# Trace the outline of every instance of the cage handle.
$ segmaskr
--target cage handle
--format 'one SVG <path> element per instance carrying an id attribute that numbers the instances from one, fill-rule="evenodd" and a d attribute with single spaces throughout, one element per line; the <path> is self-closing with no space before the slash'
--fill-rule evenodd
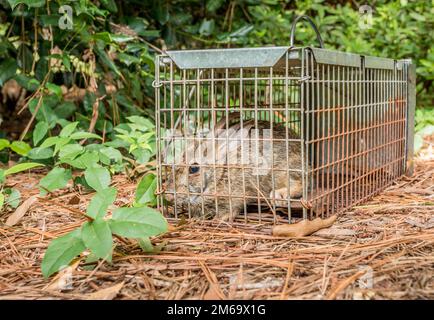
<path id="1" fill-rule="evenodd" d="M 320 48 L 324 48 L 324 44 L 318 29 L 314 22 L 309 16 L 305 15 L 300 15 L 302 16 L 297 16 L 294 20 L 291 27 L 290 38 L 290 47 L 294 47 L 294 41 L 296 28 L 296 24 L 301 20 L 306 20 L 311 26 L 315 32 L 317 37 L 317 40 L 319 43 Z"/>

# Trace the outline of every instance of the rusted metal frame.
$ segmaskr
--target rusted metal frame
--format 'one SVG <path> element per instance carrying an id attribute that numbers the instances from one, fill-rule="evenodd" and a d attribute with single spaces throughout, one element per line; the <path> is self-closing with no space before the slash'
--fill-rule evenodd
<path id="1" fill-rule="evenodd" d="M 170 122 L 170 127 L 172 130 L 175 126 L 174 125 L 174 120 L 175 116 L 174 111 L 174 105 L 173 72 L 173 62 L 174 61 L 170 60 L 169 65 L 169 94 Z M 176 176 L 176 168 L 175 161 L 174 162 L 173 160 L 172 168 L 171 172 L 174 183 L 174 202 L 175 204 L 174 208 L 175 214 L 175 218 L 179 217 L 178 216 L 177 207 Z M 174 161 L 176 158 L 176 149 L 175 144 L 172 139 L 172 151 Z M 166 101 L 165 105 L 167 105 L 167 100 L 165 99 Z M 172 136 L 173 138 L 173 133 Z"/>
<path id="2" fill-rule="evenodd" d="M 331 159 L 332 155 L 331 151 L 332 143 L 331 139 L 326 139 L 327 143 L 327 157 L 324 159 L 327 159 L 324 166 L 323 171 L 327 172 L 326 177 L 326 188 L 321 191 L 322 196 L 325 192 L 325 190 L 329 190 L 331 186 L 331 182 L 330 175 L 333 175 L 334 173 L 327 169 L 331 168 L 329 161 Z M 332 125 L 331 121 L 332 113 L 331 109 L 332 107 L 332 100 L 330 88 L 327 91 L 327 129 L 327 137 L 330 137 L 332 133 L 331 129 Z M 330 208 L 331 202 L 331 195 L 327 193 L 326 198 L 326 208 Z M 330 66 L 328 63 L 327 68 L 327 76 L 330 81 L 332 76 L 330 70 Z M 332 208 L 331 213 L 332 214 L 334 213 Z"/>
<path id="3" fill-rule="evenodd" d="M 202 74 L 202 70 L 198 68 L 194 70 L 196 70 L 196 77 L 195 81 L 196 87 L 195 94 L 196 92 L 196 107 L 194 111 L 196 115 L 195 120 L 196 129 L 201 127 L 200 123 L 202 122 L 201 111 L 202 113 L 201 92 L 201 87 L 200 78 Z M 205 213 L 205 199 L 203 194 L 204 190 L 204 175 L 203 170 L 199 170 L 200 178 L 200 195 L 202 211 L 202 216 L 204 220 L 206 218 Z M 204 157 L 203 143 L 199 140 L 198 147 L 198 153 L 199 157 Z M 197 129 L 194 136 L 199 137 L 198 130 Z M 203 167 L 208 168 L 208 164 Z M 194 155 L 197 155 L 196 151 Z M 189 188 L 189 185 L 186 187 Z"/>
<path id="4" fill-rule="evenodd" d="M 272 192 L 272 206 L 273 206 L 272 210 L 274 221 L 275 222 L 277 222 L 276 211 L 276 200 L 275 195 L 276 185 L 274 171 L 274 134 L 273 130 L 274 126 L 273 101 L 273 84 L 274 80 L 273 67 L 269 67 L 269 96 L 270 102 L 269 104 L 270 108 L 268 113 L 269 113 L 270 132 L 271 134 L 270 140 L 271 148 L 271 166 Z"/>
<path id="5" fill-rule="evenodd" d="M 320 195 L 312 198 L 312 201 L 315 201 L 322 197 L 326 196 L 328 194 L 333 194 L 340 190 L 348 185 L 353 182 L 353 181 L 349 180 L 344 183 L 343 184 L 328 190 L 323 194 Z M 372 173 L 385 168 L 389 165 L 388 164 L 384 164 L 384 165 L 379 167 L 378 170 L 365 172 L 364 174 L 360 175 L 353 179 L 356 182 L 360 180 L 362 180 L 368 176 L 372 175 Z M 401 161 L 403 157 L 399 157 L 401 158 L 394 159 L 391 163 L 395 163 Z M 369 191 L 372 192 L 372 191 L 373 190 Z M 367 195 L 364 196 L 367 197 Z"/>
<path id="6" fill-rule="evenodd" d="M 211 95 L 211 115 L 212 129 L 211 133 L 212 143 L 212 162 L 213 160 L 212 167 L 213 172 L 214 194 L 214 202 L 216 211 L 216 215 L 219 215 L 219 211 L 217 191 L 217 181 L 216 176 L 217 172 L 216 167 L 217 158 L 216 151 L 216 133 L 214 127 L 217 122 L 216 106 L 215 95 L 215 80 L 214 82 L 215 74 L 215 70 L 216 69 L 212 68 L 210 77 L 211 77 L 210 85 Z"/>
<path id="7" fill-rule="evenodd" d="M 289 107 L 289 98 L 290 100 L 289 91 L 289 65 L 288 61 L 289 57 L 289 52 L 287 51 L 285 55 L 285 71 L 284 90 L 285 114 L 285 135 L 286 139 L 285 143 L 286 153 L 286 168 L 287 186 L 288 190 L 287 195 L 287 209 L 288 223 L 291 223 L 292 214 L 291 209 L 291 196 L 290 198 L 291 190 L 291 181 L 289 167 L 289 126 L 290 122 Z"/>
<path id="8" fill-rule="evenodd" d="M 307 142 L 309 139 L 309 134 L 305 129 L 306 107 L 310 106 L 306 99 L 309 95 L 309 86 L 307 82 L 303 82 L 301 86 L 300 98 L 301 126 L 301 140 L 300 144 L 302 164 L 302 177 L 303 193 L 302 198 L 305 202 L 308 201 L 308 177 L 307 173 L 308 155 L 307 148 L 308 150 Z M 301 73 L 302 77 L 306 77 L 310 76 L 309 72 L 308 55 L 309 50 L 303 49 L 301 55 Z M 307 208 L 303 206 L 303 219 L 307 219 Z"/>
<path id="9" fill-rule="evenodd" d="M 360 152 L 356 154 L 349 156 L 348 155 L 348 160 L 354 159 L 360 156 L 367 155 L 369 155 L 371 152 L 378 151 L 378 149 L 382 149 L 395 144 L 401 143 L 406 139 L 403 137 L 401 137 L 395 140 L 391 141 L 390 141 L 385 144 L 382 144 L 374 147 L 368 150 Z M 330 165 L 337 165 L 347 160 L 345 157 L 344 159 L 342 159 L 336 160 L 326 165 L 312 169 L 315 171 L 319 171 L 323 169 L 328 167 Z"/>
<path id="10" fill-rule="evenodd" d="M 218 111 L 223 111 L 226 109 L 222 108 L 212 108 L 204 107 L 203 106 L 202 111 L 205 111 L 212 112 L 213 110 Z M 246 111 L 254 112 L 255 110 L 255 108 L 243 107 L 243 110 Z M 256 110 L 258 111 L 267 112 L 269 111 L 269 108 L 257 108 Z M 277 111 L 286 112 L 287 110 L 284 108 L 275 108 L 272 110 Z M 298 108 L 289 108 L 288 111 L 296 112 L 299 112 L 300 109 Z M 162 108 L 164 109 L 160 109 L 161 112 L 170 112 L 170 109 L 166 109 Z"/>
<path id="11" fill-rule="evenodd" d="M 162 176 L 161 167 L 161 147 L 160 143 L 162 142 L 161 138 L 160 123 L 161 123 L 160 116 L 160 93 L 161 87 L 154 87 L 155 101 L 156 127 L 156 153 L 157 163 L 156 167 L 157 191 L 157 209 L 164 212 L 163 206 L 164 202 L 163 197 L 161 193 L 163 188 Z M 160 74 L 160 55 L 156 55 L 155 60 L 155 80 L 159 82 Z"/>
<path id="12" fill-rule="evenodd" d="M 392 121 L 379 124 L 359 129 L 350 130 L 347 132 L 342 132 L 344 133 L 330 135 L 329 137 L 318 138 L 311 141 L 311 143 L 314 143 L 326 140 L 329 138 L 335 138 L 339 137 L 346 136 L 359 132 L 367 131 L 373 129 L 377 129 L 382 127 L 386 127 L 392 124 L 395 124 L 405 122 L 405 119 L 399 119 L 395 120 L 392 120 Z"/>
<path id="13" fill-rule="evenodd" d="M 241 132 L 240 136 L 241 140 L 241 157 L 242 177 L 243 199 L 243 207 L 244 219 L 247 223 L 247 209 L 246 192 L 246 188 L 245 171 L 244 167 L 246 159 L 244 159 L 245 153 L 245 140 L 243 136 L 244 126 L 244 109 L 243 111 L 244 103 L 244 86 L 243 79 L 244 75 L 243 68 L 240 68 L 240 72 L 239 93 L 240 115 L 240 128 Z"/>
<path id="14" fill-rule="evenodd" d="M 228 72 L 227 79 L 226 77 L 222 78 L 215 78 L 214 80 L 216 83 L 221 82 L 225 83 L 228 82 L 233 83 L 239 83 L 240 80 L 249 81 L 258 80 L 262 81 L 261 80 L 265 81 L 269 80 L 269 77 L 265 76 L 261 76 L 256 79 L 253 77 L 246 77 L 242 79 L 240 78 L 242 77 L 230 77 Z M 196 79 L 187 79 L 186 82 L 188 84 L 194 84 L 198 83 Z M 211 79 L 209 78 L 201 78 L 199 82 L 200 83 L 206 83 L 211 81 Z M 158 85 L 170 84 L 170 80 L 161 80 Z M 174 79 L 173 84 L 182 84 L 183 80 L 175 80 Z M 274 80 L 283 80 L 286 78 L 283 76 L 278 76 L 280 77 L 275 77 Z M 289 77 L 290 80 L 300 80 L 300 78 L 296 77 Z"/>
<path id="15" fill-rule="evenodd" d="M 325 181 L 324 170 L 315 170 L 318 165 L 322 159 L 325 159 L 325 147 L 324 142 L 317 142 L 316 145 L 316 165 L 312 169 L 312 173 L 315 174 L 316 172 L 316 185 L 314 189 L 313 188 L 314 192 L 321 194 L 324 192 L 324 185 Z M 325 104 L 325 78 L 324 65 L 317 63 L 318 69 L 318 77 L 321 81 L 317 86 L 319 87 L 321 84 L 322 90 L 317 90 L 318 100 L 319 110 L 324 110 L 327 108 Z M 316 128 L 317 132 L 316 137 L 325 137 L 325 113 L 319 113 L 316 117 Z M 321 197 L 319 202 L 318 200 L 315 206 L 320 208 L 324 208 L 324 197 Z M 324 218 L 324 210 L 321 209 L 321 212 L 316 212 L 317 218 L 320 213 L 322 218 Z"/>
<path id="16" fill-rule="evenodd" d="M 413 157 L 414 151 L 414 118 L 416 102 L 416 68 L 415 64 L 411 63 L 404 63 L 403 66 L 403 72 L 406 82 L 403 92 L 404 91 L 407 98 L 406 108 L 405 113 L 405 117 L 407 120 L 406 125 L 406 129 L 405 133 L 406 139 L 404 150 L 406 157 L 404 165 L 404 169 L 407 175 L 409 176 L 413 175 L 414 171 Z"/>
<path id="17" fill-rule="evenodd" d="M 254 68 L 254 104 L 255 108 L 254 113 L 255 124 L 255 128 L 258 128 L 258 68 Z M 256 163 L 256 170 L 259 170 L 259 134 L 258 130 L 254 130 L 255 135 L 254 140 L 254 156 Z M 260 194 L 259 187 L 260 183 L 259 178 L 259 173 L 260 172 L 256 171 L 256 185 L 258 186 L 257 195 L 257 203 L 259 218 L 259 222 L 262 222 L 262 214 L 261 201 L 262 195 Z"/>
<path id="18" fill-rule="evenodd" d="M 186 69 L 180 71 L 182 74 L 182 93 L 181 100 L 182 106 L 181 104 L 180 122 L 184 121 L 184 130 L 181 131 L 183 135 L 181 143 L 183 144 L 184 148 L 184 154 L 186 158 L 184 160 L 188 167 L 189 166 L 188 151 L 187 151 L 190 146 L 187 145 L 187 141 L 190 137 L 188 136 L 189 120 L 189 106 L 191 98 L 190 93 L 187 97 L 187 83 L 186 81 L 188 77 Z M 187 192 L 187 196 L 190 200 L 190 191 L 189 186 L 190 184 L 188 171 L 187 173 L 187 184 L 186 188 Z M 187 206 L 187 213 L 189 218 L 191 219 L 191 208 L 190 201 L 188 201 Z M 177 126 L 175 123 L 175 128 L 172 127 L 171 130 L 177 130 Z M 193 145 L 195 142 L 193 136 Z M 196 151 L 194 150 L 193 157 Z M 192 87 L 191 92 L 194 91 Z"/>
<path id="19" fill-rule="evenodd" d="M 229 154 L 229 120 L 230 105 L 229 96 L 230 95 L 229 88 L 229 69 L 225 67 L 225 90 L 224 88 L 225 94 L 225 114 L 226 128 L 225 132 L 226 142 L 226 159 L 228 160 L 227 158 Z M 229 208 L 230 212 L 233 212 L 232 196 L 231 176 L 231 172 L 228 162 L 227 164 L 227 172 L 229 195 L 228 194 L 229 204 Z"/>

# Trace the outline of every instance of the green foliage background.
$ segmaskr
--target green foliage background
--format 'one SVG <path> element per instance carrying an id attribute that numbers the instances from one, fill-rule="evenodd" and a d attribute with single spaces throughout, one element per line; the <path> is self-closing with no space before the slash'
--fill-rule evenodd
<path id="1" fill-rule="evenodd" d="M 264 45 L 288 45 L 291 22 L 297 14 L 307 14 L 314 18 L 324 39 L 327 48 L 396 59 L 411 58 L 417 65 L 418 81 L 417 88 L 419 113 L 417 120 L 422 127 L 434 124 L 433 106 L 434 42 L 433 24 L 434 18 L 434 1 L 383 0 L 367 2 L 373 6 L 373 27 L 365 31 L 359 27 L 360 15 L 358 9 L 358 1 L 334 1 L 312 0 L 287 1 L 281 0 L 203 0 L 132 0 L 128 1 L 112 0 L 73 0 L 0 0 L 0 87 L 11 77 L 28 90 L 28 95 L 34 92 L 44 93 L 41 110 L 36 116 L 35 123 L 45 121 L 51 131 L 64 119 L 80 121 L 80 128 L 89 128 L 94 102 L 99 103 L 99 114 L 95 129 L 98 134 L 104 131 L 106 137 L 114 137 L 113 126 L 125 122 L 127 116 L 138 115 L 153 118 L 153 89 L 151 85 L 154 72 L 153 59 L 158 49 L 259 46 Z M 97 85 L 97 92 L 88 91 L 82 100 L 70 102 L 63 99 L 60 85 L 88 89 L 93 78 Z M 73 30 L 61 30 L 58 26 L 60 5 L 70 5 L 73 10 Z M 315 44 L 315 36 L 308 26 L 299 25 L 296 42 L 304 45 Z M 34 114 L 38 101 L 30 101 L 27 107 Z M 95 68 L 88 58 L 89 54 L 95 56 Z M 56 67 L 50 67 L 50 59 L 59 61 Z M 50 56 L 50 50 L 57 47 L 59 53 Z M 30 139 L 32 134 L 30 129 L 25 138 Z M 105 96 L 103 100 L 96 101 L 97 97 Z"/>

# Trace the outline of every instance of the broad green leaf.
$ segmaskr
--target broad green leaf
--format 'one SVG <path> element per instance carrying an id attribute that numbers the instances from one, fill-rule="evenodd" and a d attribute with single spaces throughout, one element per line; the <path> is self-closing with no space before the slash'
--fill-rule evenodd
<path id="1" fill-rule="evenodd" d="M 27 155 L 28 158 L 35 160 L 49 159 L 49 158 L 53 157 L 53 149 L 51 148 L 47 148 L 35 147 L 37 148 L 33 148 Z"/>
<path id="2" fill-rule="evenodd" d="M 99 192 L 106 188 L 110 185 L 111 179 L 109 171 L 106 168 L 102 167 L 91 167 L 86 169 L 84 174 L 86 181 L 90 187 L 91 186 L 95 191 Z"/>
<path id="3" fill-rule="evenodd" d="M 45 0 L 7 0 L 12 9 L 16 9 L 14 8 L 19 4 L 24 4 L 30 7 L 36 8 L 41 7 L 45 5 Z"/>
<path id="4" fill-rule="evenodd" d="M 122 155 L 120 151 L 112 147 L 104 147 L 99 150 L 100 160 L 100 161 L 106 165 L 109 165 L 113 163 L 118 163 L 122 161 Z"/>
<path id="5" fill-rule="evenodd" d="M 23 156 L 26 156 L 31 149 L 30 145 L 22 141 L 13 141 L 10 146 L 10 149 L 14 151 L 16 153 Z"/>
<path id="6" fill-rule="evenodd" d="M 10 142 L 8 140 L 4 139 L 0 139 L 0 151 L 10 146 Z"/>
<path id="7" fill-rule="evenodd" d="M 86 249 L 85 245 L 81 238 L 81 229 L 77 229 L 63 236 L 56 239 L 52 240 L 45 253 L 41 266 L 42 274 L 47 278 L 54 273 L 68 266 L 72 260 Z"/>
<path id="8" fill-rule="evenodd" d="M 44 140 L 44 141 L 40 146 L 41 148 L 45 148 L 50 147 L 54 145 L 59 141 L 59 137 L 55 136 L 57 137 L 50 137 Z"/>
<path id="9" fill-rule="evenodd" d="M 91 252 L 99 258 L 105 259 L 109 258 L 111 261 L 111 254 L 113 242 L 112 235 L 108 222 L 103 220 L 99 220 L 97 221 L 87 222 L 82 226 L 81 236 L 85 246 L 91 250 Z"/>
<path id="10" fill-rule="evenodd" d="M 59 137 L 55 145 L 54 152 L 54 154 L 56 154 L 66 145 L 71 141 L 71 139 L 67 137 Z"/>
<path id="11" fill-rule="evenodd" d="M 112 232 L 118 235 L 131 238 L 139 238 L 155 236 L 166 231 L 168 226 L 167 222 L 160 212 L 151 208 L 145 207 L 139 207 L 137 208 L 120 208 L 114 211 L 110 225 Z"/>
<path id="12" fill-rule="evenodd" d="M 91 167 L 96 166 L 99 160 L 99 157 L 97 152 L 91 151 L 85 151 L 85 152 L 74 159 L 62 159 L 62 162 L 70 165 L 78 169 L 85 169 Z"/>
<path id="13" fill-rule="evenodd" d="M 96 220 L 98 219 L 102 219 L 105 215 L 108 208 L 114 202 L 116 198 L 117 192 L 116 188 L 110 187 L 111 188 L 104 189 L 96 193 L 92 198 L 87 208 L 86 215 Z"/>
<path id="14" fill-rule="evenodd" d="M 101 4 L 107 9 L 111 12 L 116 13 L 118 11 L 117 6 L 115 0 L 101 0 Z"/>
<path id="15" fill-rule="evenodd" d="M 37 123 L 33 131 L 33 143 L 35 146 L 44 138 L 47 133 L 49 129 L 49 128 L 48 124 L 44 121 L 41 121 Z"/>
<path id="16" fill-rule="evenodd" d="M 63 95 L 61 87 L 52 83 L 48 83 L 47 82 L 46 87 L 49 91 L 49 92 L 54 94 L 60 99 L 62 99 Z"/>
<path id="17" fill-rule="evenodd" d="M 142 129 L 139 131 L 145 131 L 151 129 L 152 129 L 156 126 L 152 123 L 152 121 L 144 117 L 138 116 L 130 116 L 126 118 L 133 124 L 140 126 L 135 129 Z M 131 127 L 131 124 L 128 125 Z"/>
<path id="18" fill-rule="evenodd" d="M 78 122 L 72 122 L 64 127 L 59 134 L 59 136 L 64 138 L 69 137 L 73 133 L 76 128 L 78 124 Z"/>
<path id="19" fill-rule="evenodd" d="M 59 155 L 59 159 L 62 161 L 69 159 L 71 160 L 75 158 L 82 153 L 83 153 L 84 149 L 84 147 L 77 143 L 73 143 L 75 144 L 70 144 L 66 145 L 60 149 Z"/>
<path id="20" fill-rule="evenodd" d="M 148 174 L 141 179 L 137 187 L 135 195 L 135 200 L 138 204 L 142 204 L 145 205 L 149 203 L 154 203 L 156 199 L 155 193 L 157 186 L 157 180 L 154 174 Z"/>
<path id="21" fill-rule="evenodd" d="M 64 188 L 72 176 L 71 171 L 60 167 L 55 167 L 43 178 L 41 179 L 39 184 L 40 188 L 40 194 L 43 195 L 47 194 L 47 192 L 51 192 L 57 189 Z"/>
<path id="22" fill-rule="evenodd" d="M 7 205 L 8 205 L 13 208 L 17 208 L 20 202 L 21 197 L 21 193 L 17 189 L 13 188 L 10 188 L 8 191 L 8 196 L 6 201 Z"/>
<path id="23" fill-rule="evenodd" d="M 41 167 L 45 165 L 38 163 L 21 163 L 16 165 L 15 165 L 5 170 L 4 174 L 5 176 L 28 170 L 37 167 Z"/>
<path id="24" fill-rule="evenodd" d="M 3 207 L 5 198 L 3 193 L 0 192 L 0 211 Z"/>
<path id="25" fill-rule="evenodd" d="M 5 179 L 5 170 L 1 169 L 0 170 L 0 184 L 4 183 Z"/>
<path id="26" fill-rule="evenodd" d="M 15 76 L 17 68 L 17 63 L 16 59 L 8 58 L 7 58 L 0 63 L 0 86 L 3 86 L 8 80 L 14 76 Z"/>
<path id="27" fill-rule="evenodd" d="M 70 138 L 74 140 L 89 139 L 93 138 L 94 139 L 98 139 L 102 140 L 102 138 L 98 135 L 93 133 L 87 132 L 76 132 L 72 134 L 71 133 Z"/>

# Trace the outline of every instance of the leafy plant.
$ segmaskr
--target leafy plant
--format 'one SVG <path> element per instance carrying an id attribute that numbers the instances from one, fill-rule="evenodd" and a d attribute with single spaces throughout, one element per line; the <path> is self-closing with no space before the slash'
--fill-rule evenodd
<path id="1" fill-rule="evenodd" d="M 17 154 L 22 156 L 26 156 L 30 151 L 32 149 L 28 143 L 21 141 L 16 141 L 10 142 L 6 139 L 0 139 L 0 151 L 9 149 Z"/>
<path id="2" fill-rule="evenodd" d="M 20 202 L 20 197 L 21 199 L 20 193 L 17 189 L 13 188 L 5 187 L 6 180 L 7 176 L 21 172 L 29 170 L 33 168 L 40 167 L 44 165 L 37 163 L 21 163 L 13 166 L 7 169 L 0 169 L 0 210 L 2 210 L 4 206 L 9 206 L 13 208 L 17 208 Z"/>
<path id="3" fill-rule="evenodd" d="M 105 179 L 110 179 L 110 171 L 114 172 L 118 172 L 123 169 L 122 159 L 122 155 L 118 150 L 104 144 L 92 143 L 83 146 L 83 142 L 88 139 L 92 140 L 101 141 L 102 139 L 99 135 L 83 131 L 77 130 L 79 122 L 73 122 L 69 123 L 65 123 L 58 136 L 48 137 L 37 147 L 33 149 L 29 152 L 28 157 L 34 160 L 53 159 L 54 167 L 39 183 L 42 195 L 64 187 L 72 177 L 72 169 L 85 170 L 85 175 L 90 170 L 96 170 L 103 171 Z M 90 185 L 91 188 L 97 189 Z"/>
<path id="4" fill-rule="evenodd" d="M 93 257 L 97 259 L 103 259 L 110 262 L 112 260 L 113 248 L 113 237 L 121 237 L 137 239 L 142 247 L 151 251 L 152 247 L 149 237 L 158 235 L 167 231 L 167 223 L 161 213 L 148 207 L 124 207 L 115 209 L 111 217 L 107 217 L 107 210 L 112 205 L 116 198 L 116 189 L 110 186 L 110 177 L 103 168 L 93 167 L 86 170 L 85 175 L 86 182 L 97 191 L 91 200 L 86 212 L 87 221 L 80 227 L 65 235 L 53 240 L 48 247 L 42 262 L 41 269 L 44 276 L 47 277 L 67 266 L 72 260 L 86 250 L 89 250 Z"/>
<path id="5" fill-rule="evenodd" d="M 144 164 L 148 162 L 152 156 L 154 156 L 156 151 L 155 128 L 154 124 L 148 119 L 138 116 L 127 117 L 128 123 L 121 124 L 113 129 L 117 132 L 116 136 L 117 140 L 110 144 L 125 148 L 134 158 L 139 164 Z"/>

